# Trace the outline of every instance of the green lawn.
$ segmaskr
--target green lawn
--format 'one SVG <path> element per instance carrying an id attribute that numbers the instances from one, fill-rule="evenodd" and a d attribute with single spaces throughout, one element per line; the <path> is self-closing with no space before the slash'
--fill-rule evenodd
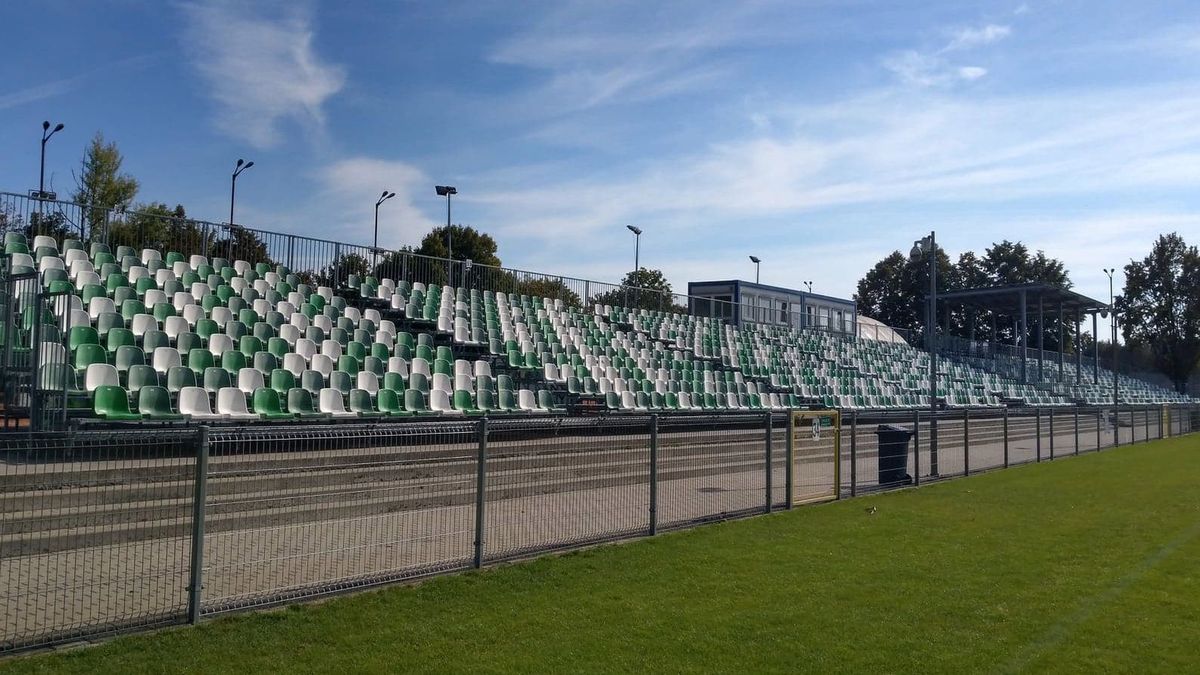
<path id="1" fill-rule="evenodd" d="M 112 641 L 96 647 L 23 658 L 0 663 L 0 672 L 56 672 L 441 671 L 833 671 L 852 672 L 1075 671 L 1197 672 L 1200 665 L 1200 437 L 1195 436 L 999 472 L 927 487 L 723 524 L 400 587 Z"/>

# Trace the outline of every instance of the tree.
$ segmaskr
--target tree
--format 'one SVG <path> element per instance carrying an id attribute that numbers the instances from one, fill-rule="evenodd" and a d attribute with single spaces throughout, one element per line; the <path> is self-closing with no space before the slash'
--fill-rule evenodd
<path id="1" fill-rule="evenodd" d="M 938 249 L 938 293 L 980 287 L 1013 285 L 1033 282 L 1045 282 L 1068 288 L 1071 284 L 1062 262 L 1048 257 L 1041 250 L 1032 255 L 1023 243 L 1004 240 L 988 248 L 982 258 L 971 252 L 963 252 L 954 265 L 943 250 Z M 928 292 L 928 261 L 923 257 L 914 261 L 899 251 L 895 251 L 876 264 L 860 281 L 855 295 L 860 314 L 877 319 L 892 327 L 916 331 L 922 330 L 924 325 L 924 301 Z M 972 313 L 965 308 L 951 306 L 950 333 L 965 337 L 970 335 Z M 1045 329 L 1045 343 L 1048 349 L 1058 349 L 1058 322 L 1056 313 L 1048 311 Z M 977 311 L 974 325 L 977 337 L 990 334 L 991 314 Z M 1000 341 L 1012 341 L 1013 333 L 1010 321 L 999 321 L 997 334 Z M 1067 347 L 1073 342 L 1073 328 L 1065 331 Z M 1030 321 L 1031 334 L 1036 335 L 1036 321 Z M 939 322 L 944 322 L 944 308 L 939 308 Z"/>
<path id="2" fill-rule="evenodd" d="M 453 239 L 453 260 L 470 260 L 474 263 L 496 267 L 502 266 L 497 253 L 497 244 L 492 237 L 469 226 L 453 225 L 450 229 Z M 416 254 L 444 259 L 448 257 L 447 242 L 447 227 L 443 226 L 434 229 L 423 238 Z"/>
<path id="3" fill-rule="evenodd" d="M 341 255 L 316 274 L 316 284 L 338 288 L 345 285 L 349 275 L 354 274 L 361 278 L 367 276 L 371 268 L 370 261 L 358 253 L 351 253 Z"/>
<path id="4" fill-rule="evenodd" d="M 222 252 L 205 249 L 203 233 L 195 222 L 187 219 L 184 207 L 178 204 L 172 208 L 158 201 L 143 205 L 139 205 L 133 210 L 127 212 L 120 218 L 113 219 L 109 224 L 109 247 L 125 245 L 138 249 L 154 249 L 165 255 L 169 251 L 222 256 Z"/>
<path id="5" fill-rule="evenodd" d="M 121 173 L 123 158 L 115 143 L 106 143 L 102 133 L 97 132 L 86 149 L 82 161 L 81 171 L 77 179 L 77 187 L 72 197 L 73 201 L 89 208 L 84 218 L 90 231 L 98 227 L 102 228 L 107 211 L 116 208 L 127 208 L 132 202 L 139 188 L 139 182 L 130 175 Z"/>
<path id="6" fill-rule="evenodd" d="M 921 256 L 914 260 L 899 251 L 894 251 L 878 263 L 860 280 L 854 297 L 860 314 L 874 318 L 892 327 L 912 331 L 922 331 L 925 323 L 925 302 L 929 288 L 929 264 L 927 258 Z M 937 253 L 938 281 L 937 285 L 939 293 L 950 289 L 954 281 L 953 267 L 944 250 L 938 246 Z"/>
<path id="7" fill-rule="evenodd" d="M 1178 391 L 1185 392 L 1190 376 L 1200 360 L 1200 253 L 1195 246 L 1190 246 L 1176 233 L 1159 237 L 1149 255 L 1141 261 L 1132 261 L 1124 268 L 1126 280 L 1124 294 L 1116 303 L 1119 312 L 1123 313 L 1122 330 L 1127 341 L 1148 348 L 1152 353 L 1155 366 L 1170 378 Z"/>
<path id="8" fill-rule="evenodd" d="M 687 310 L 674 303 L 672 288 L 661 270 L 642 267 L 626 274 L 619 287 L 593 295 L 589 303 L 654 310 L 678 312 Z"/>
<path id="9" fill-rule="evenodd" d="M 518 281 L 517 288 L 521 294 L 540 297 L 561 299 L 566 307 L 582 308 L 582 303 L 580 296 L 574 291 L 560 278 L 535 277 L 522 281 Z"/>

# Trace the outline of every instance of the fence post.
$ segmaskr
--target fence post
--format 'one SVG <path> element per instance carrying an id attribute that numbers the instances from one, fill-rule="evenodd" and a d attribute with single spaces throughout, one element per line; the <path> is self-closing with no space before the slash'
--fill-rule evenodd
<path id="1" fill-rule="evenodd" d="M 765 417 L 765 512 L 769 514 L 772 510 L 773 492 L 772 488 L 773 474 L 772 460 L 773 448 L 772 413 L 768 412 Z"/>
<path id="2" fill-rule="evenodd" d="M 1004 468 L 1009 468 L 1009 413 L 1007 405 L 1003 408 L 1003 464 Z"/>
<path id="3" fill-rule="evenodd" d="M 1035 427 L 1035 432 L 1036 462 L 1041 462 L 1042 458 L 1041 424 L 1041 408 L 1035 408 L 1035 416 L 1036 420 Z"/>
<path id="4" fill-rule="evenodd" d="M 1055 460 L 1055 427 L 1054 422 L 1055 420 L 1054 409 L 1052 408 L 1048 410 L 1049 420 L 1049 460 Z"/>
<path id="5" fill-rule="evenodd" d="M 476 490 L 476 513 L 474 551 L 474 568 L 481 568 L 484 559 L 485 533 L 486 477 L 487 446 L 488 434 L 488 421 L 486 416 L 479 420 L 477 463 Z"/>
<path id="6" fill-rule="evenodd" d="M 1113 432 L 1114 436 L 1113 443 L 1114 448 L 1120 446 L 1119 431 L 1119 403 L 1114 403 L 1113 426 Z"/>
<path id="7" fill-rule="evenodd" d="M 919 427 L 920 419 L 920 410 L 914 410 L 914 430 L 913 434 L 914 456 L 914 469 L 913 486 L 919 486 L 920 482 L 920 431 Z"/>
<path id="8" fill-rule="evenodd" d="M 1074 449 L 1074 454 L 1079 456 L 1080 448 L 1079 425 L 1079 415 L 1078 406 L 1073 409 Z"/>
<path id="9" fill-rule="evenodd" d="M 203 550 L 205 535 L 206 492 L 208 460 L 210 452 L 209 427 L 201 425 L 197 438 L 196 458 L 194 480 L 192 527 L 192 542 L 188 594 L 188 622 L 195 625 L 200 619 L 201 611 L 203 580 Z"/>
<path id="10" fill-rule="evenodd" d="M 793 428 L 794 410 L 788 409 L 788 419 L 786 427 L 787 432 L 785 442 L 785 483 L 786 499 L 785 508 L 789 510 L 793 508 L 794 494 L 794 439 L 795 429 Z"/>
<path id="11" fill-rule="evenodd" d="M 970 472 L 969 463 L 969 452 L 970 442 L 969 425 L 970 413 L 969 409 L 964 408 L 963 421 L 964 425 L 963 434 L 963 444 L 964 476 L 968 476 Z"/>
<path id="12" fill-rule="evenodd" d="M 658 522 L 657 515 L 658 489 L 658 415 L 654 413 L 651 417 L 650 430 L 650 447 L 649 500 L 649 535 L 656 535 Z"/>
<path id="13" fill-rule="evenodd" d="M 1098 407 L 1096 411 L 1096 450 L 1099 451 L 1102 446 L 1101 436 L 1103 423 L 1102 422 L 1102 409 Z"/>
<path id="14" fill-rule="evenodd" d="M 852 498 L 856 496 L 857 492 L 857 410 L 853 410 L 851 414 L 850 465 L 850 494 Z"/>

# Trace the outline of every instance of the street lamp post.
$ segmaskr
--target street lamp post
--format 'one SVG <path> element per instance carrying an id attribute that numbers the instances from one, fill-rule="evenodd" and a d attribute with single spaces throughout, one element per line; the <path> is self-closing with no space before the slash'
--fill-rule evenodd
<path id="1" fill-rule="evenodd" d="M 755 264 L 756 270 L 756 279 L 755 283 L 758 284 L 759 283 L 760 275 L 759 273 L 760 269 L 761 259 L 752 255 L 748 258 Z"/>
<path id="2" fill-rule="evenodd" d="M 378 229 L 379 207 L 383 202 L 396 196 L 394 192 L 390 192 L 385 189 L 375 204 L 374 219 L 373 257 L 373 266 L 376 264 L 375 259 L 378 249 Z"/>
<path id="3" fill-rule="evenodd" d="M 630 279 L 636 283 L 636 274 L 639 269 L 640 271 L 640 236 L 643 232 L 639 227 L 632 225 L 627 225 L 626 228 L 635 235 L 635 263 L 634 276 Z M 635 295 L 634 304 L 636 304 L 638 299 L 638 294 L 635 289 Z M 626 304 L 628 305 L 628 299 L 626 296 Z"/>
<path id="4" fill-rule="evenodd" d="M 922 255 L 926 255 L 929 262 L 930 287 L 927 299 L 926 316 L 926 343 L 930 361 L 929 367 L 930 429 L 930 476 L 938 476 L 937 398 L 937 353 L 936 326 L 937 280 L 936 232 L 931 232 L 928 236 L 916 241 L 910 253 L 910 259 L 915 261 Z"/>
<path id="5" fill-rule="evenodd" d="M 811 281 L 803 281 L 805 282 L 801 282 L 807 287 L 807 291 L 810 295 L 812 292 L 812 286 L 813 282 Z"/>
<path id="6" fill-rule="evenodd" d="M 236 226 L 234 220 L 234 211 L 236 192 L 236 180 L 240 174 L 255 165 L 253 161 L 247 162 L 240 158 L 236 162 L 235 168 L 231 177 L 231 190 L 229 226 L 230 225 L 228 252 L 227 254 L 232 262 L 233 256 L 233 231 Z"/>
<path id="7" fill-rule="evenodd" d="M 1115 272 L 1115 268 L 1106 268 L 1102 270 L 1108 276 L 1110 291 L 1109 313 L 1111 317 L 1111 341 L 1113 353 L 1112 367 L 1113 375 L 1113 397 L 1114 407 L 1119 405 L 1119 382 L 1118 359 L 1119 350 L 1117 344 L 1118 329 L 1117 325 L 1118 321 L 1113 285 L 1113 276 Z"/>
<path id="8" fill-rule="evenodd" d="M 451 221 L 451 197 L 457 194 L 457 187 L 440 185 L 434 187 L 438 196 L 445 196 L 447 201 L 447 218 L 446 222 L 447 244 L 447 284 L 452 283 L 453 273 L 452 275 L 453 260 L 452 256 L 453 248 Z"/>
<path id="9" fill-rule="evenodd" d="M 50 121 L 44 121 L 42 126 L 43 130 L 41 141 L 41 153 L 40 172 L 38 196 L 39 200 L 45 199 L 46 194 L 44 185 L 46 145 L 50 138 L 56 133 L 64 129 L 64 123 L 59 123 L 50 131 Z"/>

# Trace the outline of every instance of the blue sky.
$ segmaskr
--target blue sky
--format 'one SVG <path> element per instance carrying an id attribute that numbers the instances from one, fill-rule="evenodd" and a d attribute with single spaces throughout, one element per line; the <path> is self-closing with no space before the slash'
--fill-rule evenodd
<path id="1" fill-rule="evenodd" d="M 454 219 L 494 234 L 507 266 L 613 281 L 633 265 L 630 223 L 643 227 L 642 263 L 664 269 L 678 290 L 698 278 L 753 278 L 748 254 L 761 256 L 763 281 L 845 296 L 874 261 L 934 228 L 952 255 L 1011 237 L 1066 261 L 1079 291 L 1107 298 L 1102 268 L 1144 256 L 1157 233 L 1176 230 L 1195 243 L 1200 235 L 1200 4 L 1193 2 L 771 2 L 214 2 L 54 1 L 4 4 L 0 18 L 8 28 L 0 83 L 0 189 L 20 192 L 36 186 L 38 136 L 43 118 L 68 125 L 51 143 L 47 165 L 54 189 L 69 194 L 84 144 L 98 130 L 119 144 L 142 189 L 138 199 L 183 203 L 196 218 L 225 219 L 229 171 L 238 156 L 257 162 L 239 181 L 238 221 L 261 227 L 369 243 L 374 200 L 385 187 L 399 194 L 381 210 L 381 244 L 413 243 L 445 216 L 434 183 L 458 185 Z"/>

